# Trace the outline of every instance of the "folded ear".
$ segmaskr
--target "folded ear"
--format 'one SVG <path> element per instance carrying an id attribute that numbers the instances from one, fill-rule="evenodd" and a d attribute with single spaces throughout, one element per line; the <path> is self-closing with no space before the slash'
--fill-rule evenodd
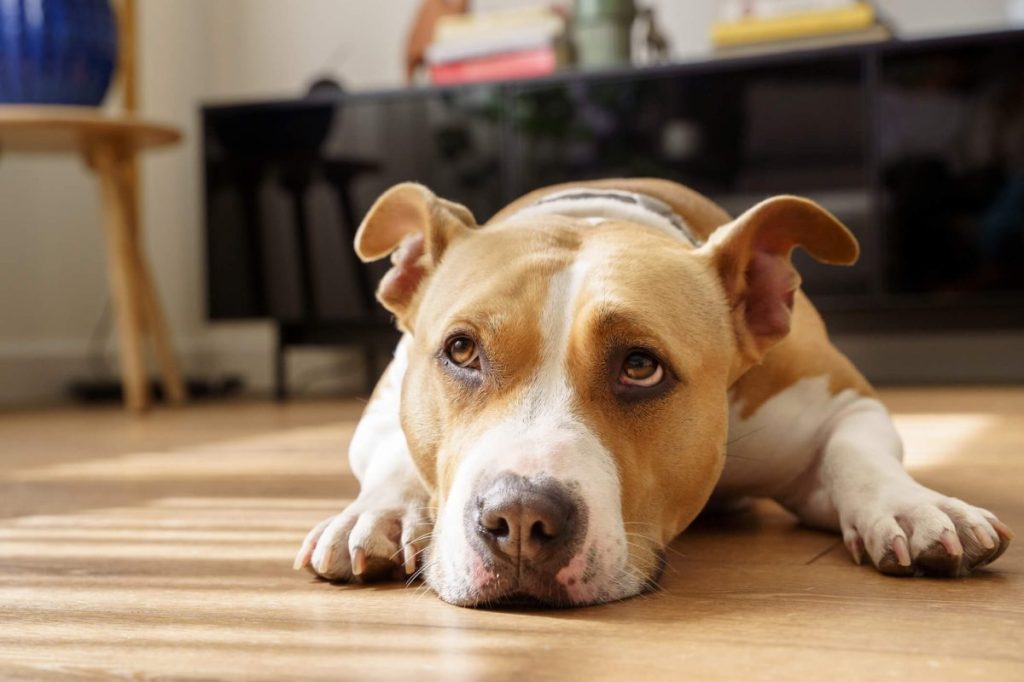
<path id="1" fill-rule="evenodd" d="M 858 258 L 859 246 L 851 232 L 830 213 L 813 201 L 791 196 L 777 196 L 759 203 L 732 222 L 717 229 L 701 249 L 711 261 L 721 279 L 731 308 L 741 354 L 750 362 L 757 362 L 769 348 L 788 334 L 795 295 L 801 280 L 790 259 L 793 248 L 800 246 L 819 262 L 838 265 L 852 265 Z"/>
<path id="2" fill-rule="evenodd" d="M 425 279 L 433 270 L 450 244 L 476 228 L 476 222 L 469 210 L 462 206 L 437 197 L 428 188 L 416 183 L 402 183 L 389 189 L 373 204 L 356 233 L 355 252 L 365 262 L 378 260 L 390 254 L 392 266 L 381 281 L 377 291 L 377 299 L 396 316 L 400 327 L 410 332 L 415 301 Z"/>

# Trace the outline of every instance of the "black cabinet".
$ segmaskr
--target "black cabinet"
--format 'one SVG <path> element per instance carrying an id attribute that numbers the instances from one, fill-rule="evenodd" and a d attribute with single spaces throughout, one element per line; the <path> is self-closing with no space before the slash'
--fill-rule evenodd
<path id="1" fill-rule="evenodd" d="M 775 193 L 803 194 L 819 201 L 849 225 L 863 244 L 863 258 L 855 268 L 828 268 L 800 258 L 806 289 L 833 328 L 902 330 L 1024 327 L 1024 30 L 906 42 L 894 42 L 606 72 L 566 73 L 535 81 L 350 94 L 307 100 L 208 106 L 203 109 L 209 316 L 213 319 L 270 318 L 279 322 L 283 344 L 311 342 L 389 342 L 388 319 L 371 298 L 382 267 L 359 265 L 350 248 L 357 222 L 379 193 L 398 181 L 416 180 L 467 206 L 482 220 L 525 191 L 555 182 L 614 176 L 656 176 L 680 181 L 712 197 L 734 214 Z"/>

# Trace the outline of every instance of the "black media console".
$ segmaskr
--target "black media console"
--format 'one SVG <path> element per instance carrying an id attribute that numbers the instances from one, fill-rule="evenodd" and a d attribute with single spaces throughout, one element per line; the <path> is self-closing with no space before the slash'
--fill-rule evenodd
<path id="1" fill-rule="evenodd" d="M 306 99 L 203 107 L 208 315 L 213 320 L 271 318 L 279 328 L 278 393 L 285 395 L 284 358 L 288 346 L 307 344 L 358 344 L 367 349 L 368 360 L 397 338 L 388 317 L 371 296 L 384 267 L 358 264 L 350 244 L 359 219 L 379 194 L 396 182 L 414 179 L 471 208 L 481 222 L 514 197 L 539 186 L 570 180 L 615 176 L 656 176 L 680 181 L 705 193 L 735 213 L 774 193 L 802 194 L 820 201 L 854 229 L 864 250 L 856 268 L 827 268 L 800 258 L 805 287 L 834 331 L 907 331 L 1024 328 L 1024 30 L 692 62 L 608 72 L 567 72 L 542 80 L 322 96 Z"/>

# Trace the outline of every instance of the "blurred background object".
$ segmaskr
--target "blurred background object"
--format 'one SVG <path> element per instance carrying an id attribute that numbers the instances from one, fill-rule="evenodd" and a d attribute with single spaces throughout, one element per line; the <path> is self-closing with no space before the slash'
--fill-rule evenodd
<path id="1" fill-rule="evenodd" d="M 629 64 L 632 52 L 632 27 L 637 15 L 637 10 L 634 0 L 573 0 L 572 37 L 578 66 L 585 68 L 597 68 Z"/>
<path id="2" fill-rule="evenodd" d="M 368 3 L 357 0 L 141 0 L 138 4 L 137 104 L 140 117 L 169 122 L 184 132 L 181 147 L 142 160 L 140 218 L 146 225 L 148 251 L 186 375 L 219 386 L 244 384 L 255 395 L 271 395 L 275 385 L 288 384 L 294 395 L 359 393 L 387 357 L 388 318 L 370 297 L 377 273 L 350 262 L 349 231 L 375 196 L 391 182 L 416 178 L 473 207 L 481 219 L 513 194 L 550 181 L 602 173 L 657 174 L 691 183 L 736 211 L 772 192 L 801 192 L 822 200 L 855 228 L 865 247 L 861 266 L 827 274 L 807 264 L 805 282 L 832 324 L 840 345 L 877 381 L 1009 381 L 1024 374 L 1017 359 L 1024 340 L 1019 292 L 1019 155 L 1021 35 L 1017 0 L 882 0 L 871 5 L 875 21 L 891 34 L 839 45 L 822 35 L 719 49 L 711 36 L 726 3 L 716 0 L 636 0 L 629 63 L 591 68 L 572 62 L 573 1 L 474 0 L 442 19 L 444 42 L 495 24 L 488 17 L 513 17 L 553 28 L 534 47 L 555 45 L 556 69 L 536 79 L 487 80 L 452 86 L 430 85 L 430 64 L 419 65 L 418 87 L 405 89 L 409 38 L 423 4 L 420 0 Z M 72 379 L 119 376 L 105 361 L 118 349 L 107 301 L 99 203 L 80 163 L 7 151 L 0 169 L 0 405 L 60 401 Z M 648 49 L 647 11 L 654 13 L 664 59 Z M 120 101 L 123 85 L 115 79 L 108 101 Z M 421 41 L 423 55 L 435 37 L 433 27 Z M 328 85 L 307 98 L 309 83 Z M 287 367 L 273 361 L 289 348 Z"/>
<path id="3" fill-rule="evenodd" d="M 113 11 L 107 0 L 6 0 L 0 4 L 0 103 L 41 104 L 56 104 L 98 106 L 102 102 L 112 80 L 117 60 L 117 27 Z"/>
<path id="4" fill-rule="evenodd" d="M 886 39 L 890 34 L 878 21 L 872 5 L 864 0 L 725 0 L 721 5 L 720 16 L 712 28 L 712 39 L 719 51 L 753 46 L 769 45 L 774 49 L 794 49 L 808 43 L 816 47 L 822 47 L 826 41 L 830 44 L 852 43 Z"/>
<path id="5" fill-rule="evenodd" d="M 424 55 L 431 82 L 437 85 L 536 77 L 549 74 L 566 61 L 565 44 L 565 22 L 562 15 L 542 5 L 514 9 L 496 10 L 466 14 L 449 14 L 439 19 Z"/>
<path id="6" fill-rule="evenodd" d="M 465 14 L 469 7 L 469 0 L 422 0 L 408 37 L 406 48 L 406 61 L 405 74 L 407 83 L 413 82 L 417 68 L 423 64 L 426 50 L 435 39 L 436 28 L 441 19 L 446 16 Z"/>
<path id="7" fill-rule="evenodd" d="M 120 22 L 116 22 L 107 0 L 83 0 L 74 4 L 58 0 L 11 0 L 0 5 L 0 85 L 10 87 L 12 104 L 0 104 L 0 152 L 33 153 L 68 153 L 80 157 L 99 179 L 111 305 L 104 309 L 104 319 L 112 308 L 120 343 L 120 379 L 70 380 L 69 394 L 82 397 L 112 392 L 133 412 L 145 410 L 153 396 L 145 360 L 145 341 L 150 340 L 163 378 L 162 396 L 171 403 L 183 403 L 186 392 L 171 342 L 169 330 L 143 248 L 139 209 L 137 154 L 144 149 L 177 143 L 181 134 L 173 128 L 135 119 L 135 0 L 122 0 Z M 124 113 L 116 114 L 99 110 L 113 75 L 115 61 L 120 64 Z"/>

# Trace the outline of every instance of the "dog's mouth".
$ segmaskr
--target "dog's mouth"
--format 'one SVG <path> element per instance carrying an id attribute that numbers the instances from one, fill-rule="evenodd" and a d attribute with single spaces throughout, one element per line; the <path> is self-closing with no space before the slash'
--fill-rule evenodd
<path id="1" fill-rule="evenodd" d="M 549 585 L 543 586 L 539 585 L 527 588 L 505 584 L 489 584 L 477 592 L 472 599 L 462 605 L 477 608 L 504 610 L 538 610 L 559 609 L 583 606 L 587 604 L 574 602 L 566 591 L 559 586 Z"/>
<path id="2" fill-rule="evenodd" d="M 455 600 L 446 599 L 457 605 L 474 608 L 502 610 L 553 610 L 594 606 L 629 598 L 633 596 L 659 591 L 666 561 L 664 552 L 658 552 L 653 571 L 633 588 L 619 591 L 624 585 L 624 581 L 619 579 L 609 580 L 603 588 L 591 589 L 581 594 L 572 588 L 576 579 L 570 579 L 568 586 L 560 582 L 556 575 L 521 566 L 518 572 L 509 565 L 504 566 L 507 572 L 495 569 L 490 579 L 474 588 L 471 594 Z M 630 575 L 636 575 L 637 571 L 625 571 Z M 491 565 L 492 570 L 498 567 Z"/>
<path id="3" fill-rule="evenodd" d="M 513 591 L 506 594 L 477 605 L 477 607 L 499 610 L 521 611 L 545 610 L 567 608 L 580 605 L 564 600 L 550 601 L 527 592 L 519 591 Z"/>

